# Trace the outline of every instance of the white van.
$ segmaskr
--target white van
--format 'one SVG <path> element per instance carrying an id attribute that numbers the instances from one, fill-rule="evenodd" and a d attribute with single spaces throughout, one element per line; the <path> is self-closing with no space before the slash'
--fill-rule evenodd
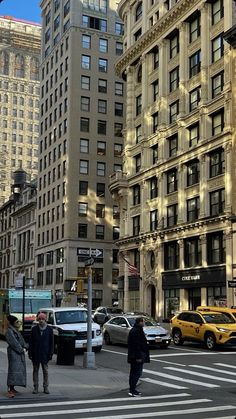
<path id="1" fill-rule="evenodd" d="M 72 331 L 76 332 L 75 349 L 87 349 L 87 309 L 80 307 L 59 307 L 57 308 L 44 308 L 40 309 L 38 313 L 42 312 L 45 313 L 47 322 L 49 326 L 52 326 L 54 334 L 54 344 L 56 349 L 57 343 L 57 337 L 61 332 Z M 102 348 L 102 341 L 103 343 L 102 332 L 100 326 L 92 321 L 92 347 L 95 352 L 100 352 Z"/>

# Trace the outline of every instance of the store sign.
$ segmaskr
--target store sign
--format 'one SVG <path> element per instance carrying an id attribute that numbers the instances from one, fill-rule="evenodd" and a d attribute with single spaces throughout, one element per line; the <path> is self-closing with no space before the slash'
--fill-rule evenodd
<path id="1" fill-rule="evenodd" d="M 182 277 L 182 281 L 195 281 L 200 280 L 200 275 L 187 275 L 189 276 L 184 276 Z"/>
<path id="2" fill-rule="evenodd" d="M 180 288 L 189 288 L 198 286 L 201 287 L 224 286 L 226 285 L 226 271 L 225 266 L 219 266 L 217 267 L 212 267 L 191 269 L 170 271 L 162 274 L 162 285 L 163 289 Z"/>
<path id="3" fill-rule="evenodd" d="M 234 280 L 232 281 L 228 281 L 228 287 L 231 288 L 236 288 L 236 281 Z"/>

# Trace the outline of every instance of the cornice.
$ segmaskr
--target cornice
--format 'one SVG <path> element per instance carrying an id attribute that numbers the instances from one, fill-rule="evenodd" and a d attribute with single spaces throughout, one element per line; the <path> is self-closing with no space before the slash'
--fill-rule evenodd
<path id="1" fill-rule="evenodd" d="M 157 43 L 158 39 L 170 29 L 174 27 L 176 22 L 184 16 L 186 12 L 188 12 L 198 4 L 199 4 L 199 0 L 180 0 L 176 5 L 161 18 L 158 22 L 142 35 L 140 39 L 122 55 L 121 59 L 117 62 L 116 67 L 116 72 L 120 77 L 128 65 L 131 65 L 133 61 L 137 60 L 140 55 L 144 53 L 149 45 L 153 42 Z M 121 8 L 123 7 L 127 0 L 125 0 L 120 2 L 119 9 L 119 13 L 121 12 Z"/>

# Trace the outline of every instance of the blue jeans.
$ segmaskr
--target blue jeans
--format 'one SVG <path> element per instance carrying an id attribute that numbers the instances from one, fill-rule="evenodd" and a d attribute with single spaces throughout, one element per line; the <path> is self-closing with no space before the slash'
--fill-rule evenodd
<path id="1" fill-rule="evenodd" d="M 131 361 L 130 368 L 129 382 L 130 392 L 132 393 L 136 390 L 136 386 L 140 377 L 141 377 L 143 368 L 143 362 L 139 363 L 135 361 L 133 361 L 132 363 Z"/>

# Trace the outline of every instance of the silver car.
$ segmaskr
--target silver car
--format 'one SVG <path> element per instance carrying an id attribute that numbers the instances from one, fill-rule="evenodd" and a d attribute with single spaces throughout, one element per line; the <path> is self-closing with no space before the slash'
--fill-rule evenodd
<path id="1" fill-rule="evenodd" d="M 103 329 L 103 335 L 105 344 L 109 345 L 114 343 L 118 343 L 127 344 L 128 340 L 128 336 L 130 329 L 134 326 L 136 318 L 141 316 L 129 315 L 123 315 L 114 317 L 104 324 Z M 146 338 L 150 345 L 159 346 L 163 348 L 167 348 L 171 342 L 171 338 L 169 332 L 158 324 L 155 320 L 149 317 L 143 317 L 145 322 L 144 331 Z"/>

